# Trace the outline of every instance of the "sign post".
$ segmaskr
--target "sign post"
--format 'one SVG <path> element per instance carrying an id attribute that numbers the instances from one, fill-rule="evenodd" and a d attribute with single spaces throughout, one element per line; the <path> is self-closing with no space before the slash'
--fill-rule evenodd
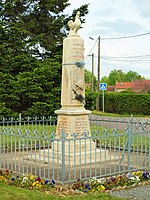
<path id="1" fill-rule="evenodd" d="M 103 113 L 104 111 L 104 91 L 108 90 L 107 89 L 107 83 L 100 83 L 100 85 L 99 86 L 101 91 L 103 91 L 103 99 L 102 97 L 103 101 L 102 99 L 103 105 Z"/>

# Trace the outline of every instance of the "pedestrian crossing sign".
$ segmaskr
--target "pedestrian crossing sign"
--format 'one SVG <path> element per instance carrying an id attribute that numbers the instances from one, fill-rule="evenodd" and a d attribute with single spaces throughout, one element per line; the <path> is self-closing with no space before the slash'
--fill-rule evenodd
<path id="1" fill-rule="evenodd" d="M 100 83 L 100 87 L 99 85 L 100 89 L 100 90 L 104 91 L 107 90 L 107 83 Z"/>

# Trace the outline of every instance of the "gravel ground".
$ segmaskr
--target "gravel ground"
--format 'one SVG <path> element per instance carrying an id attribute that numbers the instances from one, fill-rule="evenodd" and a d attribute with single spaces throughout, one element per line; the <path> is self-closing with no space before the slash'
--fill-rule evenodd
<path id="1" fill-rule="evenodd" d="M 143 186 L 137 187 L 130 189 L 115 191 L 114 191 L 110 193 L 112 196 L 124 198 L 128 199 L 137 200 L 150 200 L 150 185 L 147 185 Z"/>

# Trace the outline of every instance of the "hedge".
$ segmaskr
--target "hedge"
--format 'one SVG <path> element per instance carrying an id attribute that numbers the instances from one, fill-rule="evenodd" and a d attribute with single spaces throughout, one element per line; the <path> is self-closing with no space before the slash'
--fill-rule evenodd
<path id="1" fill-rule="evenodd" d="M 150 94 L 145 94 L 127 93 L 111 93 L 105 92 L 104 97 L 104 108 L 105 112 L 109 113 L 124 114 L 133 114 L 150 115 Z M 99 98 L 99 106 L 101 112 L 102 110 L 102 92 L 98 93 L 98 92 L 93 93 L 91 92 L 86 92 L 86 109 L 92 110 L 96 109 L 96 99 Z"/>

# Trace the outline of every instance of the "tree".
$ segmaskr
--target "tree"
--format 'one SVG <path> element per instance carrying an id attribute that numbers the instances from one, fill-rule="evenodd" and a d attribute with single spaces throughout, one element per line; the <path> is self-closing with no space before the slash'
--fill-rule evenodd
<path id="1" fill-rule="evenodd" d="M 124 81 L 125 73 L 124 73 L 120 70 L 115 70 L 111 71 L 108 77 L 108 85 L 115 85 L 117 80 L 118 81 L 120 81 L 118 82 L 123 81 Z"/>
<path id="2" fill-rule="evenodd" d="M 55 52 L 62 52 L 62 42 L 63 38 L 68 33 L 66 28 L 68 20 L 76 14 L 77 10 L 80 10 L 81 14 L 81 20 L 84 24 L 85 22 L 84 16 L 88 13 L 88 5 L 86 4 L 77 9 L 73 11 L 73 16 L 68 16 L 64 14 L 64 9 L 70 5 L 68 0 L 60 0 L 62 1 L 55 0 L 42 0 L 38 1 L 34 0 L 27 0 L 23 1 L 17 0 L 12 0 L 11 2 L 8 0 L 6 0 L 1 2 L 0 9 L 1 7 L 0 14 L 1 27 L 5 35 L 7 47 L 10 43 L 10 47 L 14 52 L 18 51 L 23 52 L 29 52 L 33 55 L 42 58 L 55 56 Z"/>
<path id="3" fill-rule="evenodd" d="M 128 74 L 125 75 L 125 81 L 128 82 L 133 82 L 131 81 L 146 79 L 137 73 L 137 72 L 130 71 L 126 73 Z"/>
<path id="4" fill-rule="evenodd" d="M 101 82 L 102 83 L 108 83 L 108 79 L 107 76 L 103 76 L 105 77 L 102 77 Z"/>
<path id="5" fill-rule="evenodd" d="M 57 108 L 60 103 L 60 75 L 58 80 L 58 69 L 60 68 L 60 64 L 55 62 L 51 62 L 48 60 L 44 60 L 42 63 L 40 62 L 39 66 L 35 68 L 32 72 L 27 72 L 21 73 L 16 76 L 16 80 L 13 82 L 14 88 L 14 96 L 15 94 L 17 100 L 14 104 L 18 106 L 12 106 L 11 109 L 16 112 L 18 112 L 18 113 L 23 111 L 24 113 L 29 109 L 31 113 L 31 109 L 35 103 L 39 102 L 38 105 L 40 105 L 40 102 L 49 104 L 49 105 L 53 106 L 53 110 L 51 107 L 51 113 Z"/>
<path id="6" fill-rule="evenodd" d="M 136 72 L 130 71 L 126 73 L 125 73 L 121 70 L 112 70 L 107 78 L 107 76 L 102 77 L 101 82 L 104 82 L 108 84 L 108 86 L 111 85 L 116 85 L 116 81 L 121 82 L 129 82 L 137 80 L 141 80 L 146 79 L 140 75 Z"/>
<path id="7" fill-rule="evenodd" d="M 38 1 L 32 0 L 4 0 L 0 2 L 0 74 L 1 80 L 3 80 L 0 86 L 0 102 L 3 106 L 3 111 L 6 108 L 10 109 L 15 112 L 21 112 L 25 113 L 28 111 L 34 113 L 33 111 L 38 104 L 38 108 L 36 111 L 40 112 L 40 105 L 44 108 L 49 109 L 49 113 L 60 106 L 60 90 L 61 76 L 62 42 L 68 31 L 67 28 L 67 23 L 70 18 L 75 15 L 76 11 L 80 9 L 81 15 L 81 22 L 85 22 L 84 16 L 88 13 L 88 5 L 86 4 L 75 10 L 71 16 L 64 14 L 64 10 L 69 4 L 69 0 L 42 0 Z"/>
<path id="8" fill-rule="evenodd" d="M 89 71 L 85 69 L 84 71 L 85 73 L 85 83 L 90 83 L 92 88 L 92 73 Z M 96 90 L 97 86 L 97 81 L 95 75 L 94 77 L 94 92 Z M 90 89 L 91 91 L 91 88 Z"/>

